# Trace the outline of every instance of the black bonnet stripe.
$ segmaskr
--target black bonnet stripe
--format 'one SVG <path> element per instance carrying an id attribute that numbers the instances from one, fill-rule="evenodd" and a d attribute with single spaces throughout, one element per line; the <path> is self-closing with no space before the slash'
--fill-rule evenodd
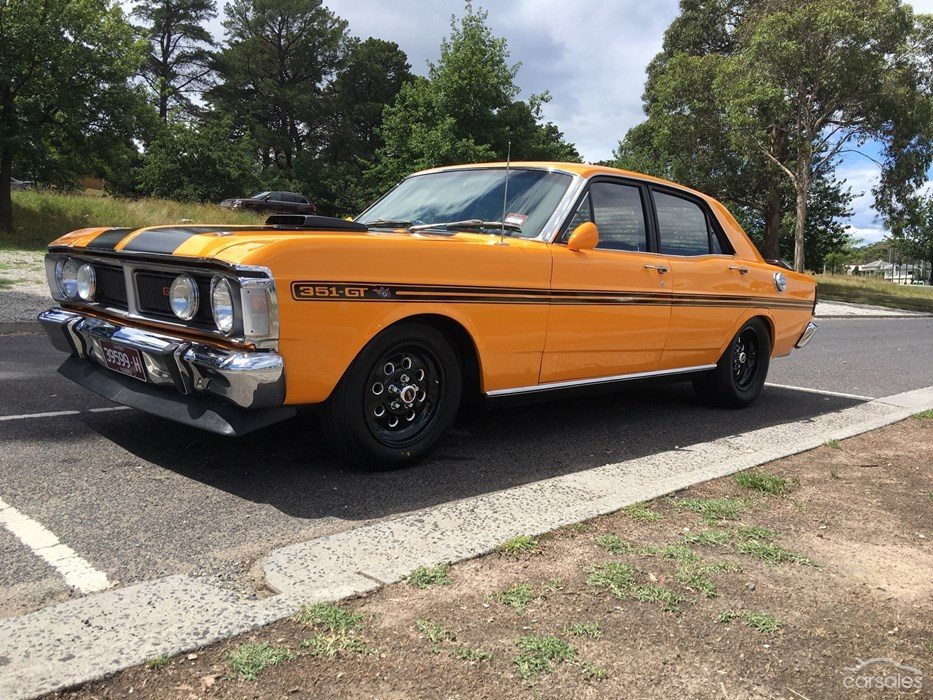
<path id="1" fill-rule="evenodd" d="M 193 226 L 189 227 L 183 227 L 161 228 L 144 231 L 131 240 L 122 250 L 128 252 L 139 252 L 171 255 L 176 249 L 192 237 L 201 234 L 229 230 L 230 226 Z"/>
<path id="2" fill-rule="evenodd" d="M 117 244 L 125 238 L 130 233 L 136 229 L 131 228 L 110 228 L 95 236 L 85 247 L 90 249 L 103 250 L 114 250 Z"/>

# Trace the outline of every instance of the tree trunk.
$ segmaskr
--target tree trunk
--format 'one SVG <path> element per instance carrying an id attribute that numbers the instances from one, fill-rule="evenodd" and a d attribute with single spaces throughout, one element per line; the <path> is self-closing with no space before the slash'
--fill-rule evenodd
<path id="1" fill-rule="evenodd" d="M 771 259 L 775 260 L 780 259 L 780 226 L 782 218 L 781 203 L 781 194 L 778 188 L 774 186 L 765 208 L 764 257 L 767 259 Z"/>
<path id="2" fill-rule="evenodd" d="M 12 169 L 12 158 L 13 154 L 11 149 L 4 149 L 0 154 L 0 233 L 12 234 L 12 212 L 11 191 Z"/>
<path id="3" fill-rule="evenodd" d="M 794 269 L 799 272 L 805 272 L 805 237 L 804 239 L 807 210 L 807 203 L 809 184 L 809 179 L 805 176 L 801 176 L 798 172 L 798 178 L 795 184 L 796 198 L 796 217 L 794 237 L 795 244 L 794 259 Z"/>

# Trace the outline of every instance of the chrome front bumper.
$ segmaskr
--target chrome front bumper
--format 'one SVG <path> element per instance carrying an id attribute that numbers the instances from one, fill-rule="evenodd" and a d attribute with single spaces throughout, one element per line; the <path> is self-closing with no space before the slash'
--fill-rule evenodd
<path id="1" fill-rule="evenodd" d="M 285 396 L 284 362 L 282 356 L 270 351 L 238 351 L 221 349 L 179 338 L 121 325 L 59 308 L 54 308 L 39 314 L 38 320 L 56 348 L 106 368 L 100 340 L 140 351 L 144 363 L 148 382 L 127 378 L 126 384 L 132 387 L 149 385 L 174 390 L 183 396 L 217 399 L 242 409 L 261 409 L 281 406 Z M 111 375 L 119 374 L 108 370 Z"/>
<path id="2" fill-rule="evenodd" d="M 797 342 L 795 346 L 797 348 L 803 348 L 807 344 L 818 329 L 817 325 L 811 321 L 807 325 Z"/>

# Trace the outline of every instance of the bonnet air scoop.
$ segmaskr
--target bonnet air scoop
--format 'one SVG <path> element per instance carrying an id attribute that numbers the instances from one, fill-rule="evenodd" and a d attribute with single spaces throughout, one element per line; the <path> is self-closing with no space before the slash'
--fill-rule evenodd
<path id="1" fill-rule="evenodd" d="M 266 225 L 281 228 L 304 230 L 351 231 L 363 232 L 368 231 L 368 227 L 363 224 L 338 218 L 315 215 L 273 215 L 266 219 Z"/>

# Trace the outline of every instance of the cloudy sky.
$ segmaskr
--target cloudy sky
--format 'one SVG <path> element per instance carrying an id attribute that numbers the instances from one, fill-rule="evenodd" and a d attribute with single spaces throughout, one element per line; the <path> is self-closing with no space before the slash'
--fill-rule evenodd
<path id="1" fill-rule="evenodd" d="M 507 37 L 512 59 L 522 64 L 517 80 L 525 95 L 547 89 L 554 99 L 545 109 L 547 118 L 556 122 L 588 162 L 607 158 L 628 129 L 643 119 L 641 101 L 646 65 L 661 47 L 663 32 L 677 14 L 677 0 L 487 0 L 474 3 L 488 10 L 490 23 L 496 35 Z M 426 73 L 428 61 L 437 59 L 441 39 L 449 33 L 451 15 L 463 13 L 463 0 L 324 0 L 331 10 L 348 21 L 351 33 L 362 38 L 370 36 L 396 41 L 407 54 L 414 73 Z M 855 234 L 870 243 L 884 236 L 872 210 L 870 190 L 878 175 L 878 166 L 866 157 L 853 153 L 847 154 L 839 172 L 857 196 L 850 224 Z M 933 12 L 933 0 L 917 0 L 912 3 L 917 12 Z M 877 154 L 870 144 L 864 151 L 869 155 Z M 222 32 L 218 20 L 214 28 L 219 36 Z"/>

